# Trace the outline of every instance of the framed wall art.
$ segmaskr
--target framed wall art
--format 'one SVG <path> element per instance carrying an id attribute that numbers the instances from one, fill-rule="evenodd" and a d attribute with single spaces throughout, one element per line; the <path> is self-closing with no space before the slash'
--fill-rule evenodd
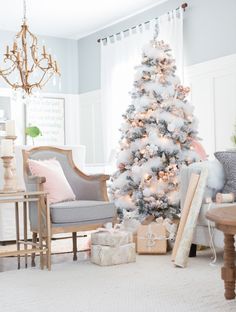
<path id="1" fill-rule="evenodd" d="M 30 100 L 30 102 L 26 104 L 25 111 L 25 127 L 36 127 L 40 130 L 40 134 L 34 140 L 30 135 L 26 135 L 26 144 L 29 145 L 35 144 L 36 145 L 65 145 L 65 98 L 58 98 L 44 97 Z"/>

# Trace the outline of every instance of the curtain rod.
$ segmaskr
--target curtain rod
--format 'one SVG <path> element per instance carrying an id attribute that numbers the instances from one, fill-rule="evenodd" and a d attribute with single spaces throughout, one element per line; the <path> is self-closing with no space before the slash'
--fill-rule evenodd
<path id="1" fill-rule="evenodd" d="M 135 25 L 137 26 L 134 26 L 119 32 L 113 35 L 108 36 L 103 38 L 99 38 L 97 41 L 99 44 L 102 40 L 106 40 L 105 39 L 113 37 L 114 35 L 118 35 L 122 33 L 123 32 L 129 31 L 130 29 L 134 29 L 138 26 L 140 25 Z M 177 11 L 177 9 L 182 8 L 185 13 L 187 6 L 188 8 L 188 4 L 187 3 L 183 3 L 181 6 L 176 9 Z M 151 21 L 147 21 L 145 22 L 141 24 L 147 24 Z"/>

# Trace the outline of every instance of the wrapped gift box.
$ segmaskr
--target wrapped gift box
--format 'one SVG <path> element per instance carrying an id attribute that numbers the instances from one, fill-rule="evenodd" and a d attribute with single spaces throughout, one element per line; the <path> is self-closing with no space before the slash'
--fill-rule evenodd
<path id="1" fill-rule="evenodd" d="M 106 246 L 98 245 L 92 245 L 91 248 L 91 262 L 103 266 L 122 264 L 126 263 L 135 262 L 136 258 L 135 245 L 134 243 L 130 243 L 128 244 L 122 245 L 115 247 Z"/>
<path id="2" fill-rule="evenodd" d="M 101 245 L 106 246 L 115 247 L 123 245 L 126 245 L 133 242 L 133 237 L 131 232 L 122 231 L 118 230 L 106 230 L 102 231 L 102 230 L 91 234 L 91 244 L 94 245 Z"/>
<path id="3" fill-rule="evenodd" d="M 164 254 L 168 251 L 167 250 L 166 229 L 164 225 L 159 223 L 153 222 L 148 225 L 140 225 L 137 232 L 137 252 L 141 254 Z"/>

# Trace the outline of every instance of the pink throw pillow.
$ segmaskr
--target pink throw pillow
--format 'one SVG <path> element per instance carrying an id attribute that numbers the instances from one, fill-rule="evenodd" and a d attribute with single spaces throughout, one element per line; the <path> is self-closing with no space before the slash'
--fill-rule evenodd
<path id="1" fill-rule="evenodd" d="M 28 162 L 29 168 L 33 176 L 45 177 L 46 181 L 43 185 L 44 191 L 48 193 L 48 199 L 50 204 L 55 203 L 72 200 L 75 200 L 76 197 L 64 174 L 63 170 L 60 164 L 56 159 L 40 160 L 35 160 L 29 159 Z"/>

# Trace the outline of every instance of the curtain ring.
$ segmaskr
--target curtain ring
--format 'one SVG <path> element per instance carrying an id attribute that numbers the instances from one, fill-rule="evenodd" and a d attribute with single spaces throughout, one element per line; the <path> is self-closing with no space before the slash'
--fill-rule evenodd
<path id="1" fill-rule="evenodd" d="M 104 39 L 101 39 L 103 46 L 106 46 L 108 42 L 107 38 L 102 38 Z"/>

